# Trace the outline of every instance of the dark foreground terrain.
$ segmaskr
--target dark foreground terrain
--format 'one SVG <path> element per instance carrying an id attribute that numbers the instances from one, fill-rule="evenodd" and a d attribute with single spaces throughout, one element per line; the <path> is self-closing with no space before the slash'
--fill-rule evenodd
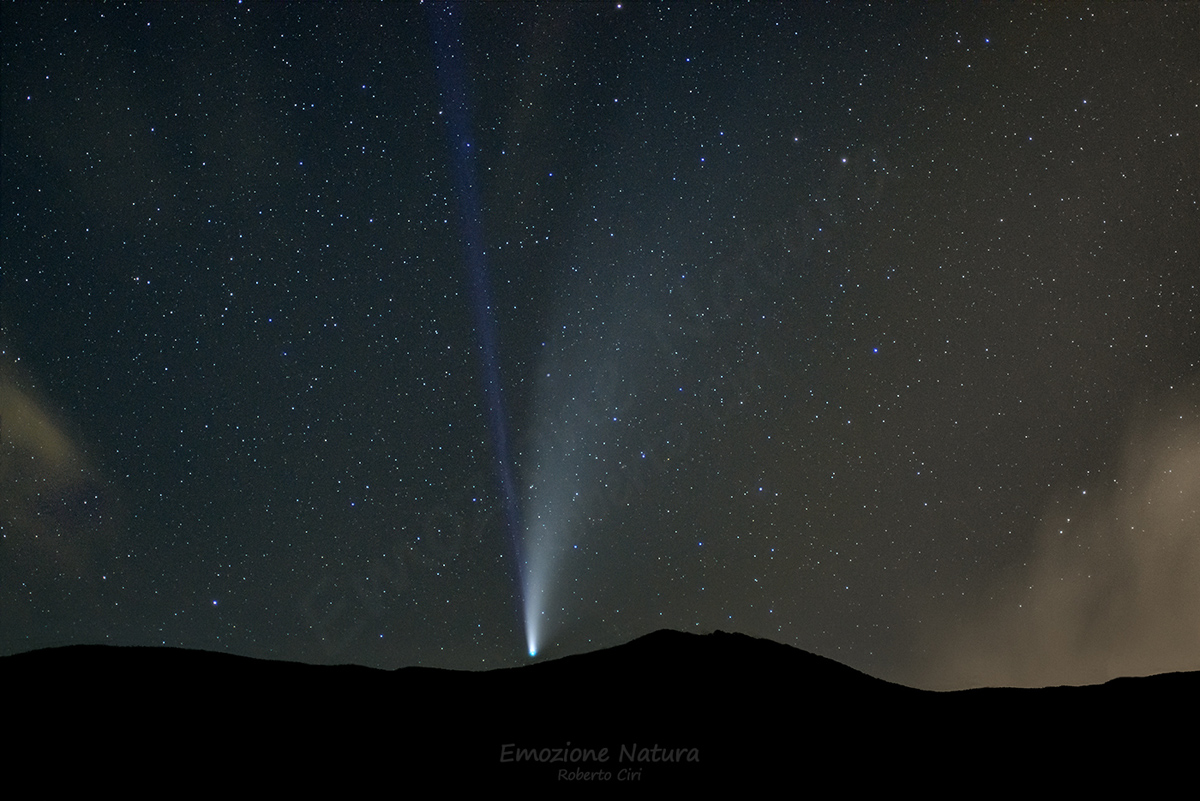
<path id="1" fill-rule="evenodd" d="M 890 684 L 797 649 L 736 634 L 692 635 L 663 630 L 617 648 L 511 669 L 477 673 L 410 668 L 387 672 L 358 667 L 321 667 L 172 649 L 77 646 L 0 658 L 8 783 L 25 774 L 39 787 L 152 789 L 168 793 L 202 787 L 252 793 L 291 790 L 401 796 L 466 785 L 480 789 L 525 786 L 688 789 L 783 788 L 822 794 L 908 788 L 939 796 L 987 793 L 999 789 L 1049 791 L 1129 785 L 1152 790 L 1192 770 L 1193 714 L 1200 692 L 1198 672 L 1116 680 L 1101 686 L 1031 690 L 991 689 L 936 694 Z"/>

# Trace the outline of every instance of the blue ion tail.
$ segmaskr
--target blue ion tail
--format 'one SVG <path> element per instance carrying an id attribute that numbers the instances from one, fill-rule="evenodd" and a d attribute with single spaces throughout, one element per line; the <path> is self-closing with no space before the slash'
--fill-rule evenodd
<path id="1" fill-rule="evenodd" d="M 520 515 L 509 446 L 506 416 L 501 388 L 498 328 L 491 298 L 481 204 L 476 179 L 467 73 L 461 42 L 463 6 L 457 3 L 437 3 L 430 8 L 429 16 L 436 70 L 443 104 L 450 147 L 450 158 L 459 215 L 459 227 L 468 273 L 469 293 L 480 360 L 488 424 L 507 532 L 515 563 L 513 578 L 523 603 L 525 567 L 522 557 Z M 529 638 L 530 655 L 536 654 L 536 643 Z"/>

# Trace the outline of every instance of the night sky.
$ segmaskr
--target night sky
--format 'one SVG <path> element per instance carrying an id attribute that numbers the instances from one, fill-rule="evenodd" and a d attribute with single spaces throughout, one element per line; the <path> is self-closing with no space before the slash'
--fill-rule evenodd
<path id="1" fill-rule="evenodd" d="M 926 686 L 1100 681 L 1119 674 L 1200 669 L 1200 4 L 466 4 L 227 4 L 5 3 L 3 10 L 0 321 L 0 655 L 68 643 L 163 644 L 309 662 L 481 669 L 526 664 L 531 637 L 541 659 L 610 646 L 660 628 L 742 631 L 820 653 L 881 677 Z"/>

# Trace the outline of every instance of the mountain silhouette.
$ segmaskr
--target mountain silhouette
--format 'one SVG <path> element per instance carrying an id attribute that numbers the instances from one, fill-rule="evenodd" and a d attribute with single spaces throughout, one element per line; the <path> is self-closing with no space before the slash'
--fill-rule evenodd
<path id="1" fill-rule="evenodd" d="M 414 667 L 385 671 L 355 666 L 316 666 L 181 649 L 79 645 L 0 658 L 0 678 L 11 699 L 5 721 L 13 767 L 58 763 L 71 769 L 60 776 L 91 782 L 116 770 L 130 782 L 175 789 L 200 785 L 256 790 L 366 790 L 380 781 L 397 792 L 452 787 L 616 785 L 684 789 L 786 786 L 821 791 L 916 787 L 942 794 L 966 780 L 974 790 L 1103 786 L 1120 776 L 1137 777 L 1146 765 L 1183 771 L 1189 757 L 1171 722 L 1199 695 L 1200 673 L 1120 679 L 1096 687 L 928 692 L 885 682 L 825 658 L 770 641 L 721 632 L 699 635 L 663 630 L 606 650 L 482 673 Z"/>

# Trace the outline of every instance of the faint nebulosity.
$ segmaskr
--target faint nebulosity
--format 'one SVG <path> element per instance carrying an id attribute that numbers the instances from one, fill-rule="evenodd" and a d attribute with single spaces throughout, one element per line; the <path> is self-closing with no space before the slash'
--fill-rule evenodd
<path id="1" fill-rule="evenodd" d="M 742 631 L 822 654 L 881 677 L 930 687 L 1101 681 L 1114 675 L 1200 668 L 1200 64 L 1198 4 L 609 4 L 462 4 L 441 52 L 423 4 L 5 5 L 2 14 L 0 352 L 0 653 L 78 642 L 173 645 L 312 662 L 487 668 L 525 663 L 527 618 L 546 658 L 613 645 L 659 628 Z M 469 148 L 487 292 L 480 295 L 454 157 Z M 506 441 L 523 536 L 513 544 L 495 455 Z M 460 85 L 436 74 L 449 62 L 462 66 Z M 470 113 L 452 125 L 449 103 L 466 103 Z"/>

